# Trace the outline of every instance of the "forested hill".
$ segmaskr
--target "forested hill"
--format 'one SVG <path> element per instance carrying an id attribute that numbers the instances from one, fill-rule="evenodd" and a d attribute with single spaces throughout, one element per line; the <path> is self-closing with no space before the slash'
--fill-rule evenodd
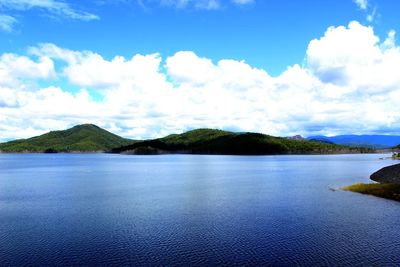
<path id="1" fill-rule="evenodd" d="M 60 131 L 54 131 L 38 136 L 27 139 L 21 139 L 0 144 L 0 151 L 3 152 L 77 152 L 92 152 L 107 151 L 117 147 L 132 144 L 134 141 L 120 137 L 97 126 L 92 124 L 81 124 L 83 125 L 78 125 L 69 129 Z"/>
<path id="2" fill-rule="evenodd" d="M 219 130 L 209 129 L 197 129 L 181 134 L 175 134 L 163 138 L 143 141 L 111 150 L 114 153 L 141 154 L 178 153 L 195 154 L 214 154 L 237 155 L 261 155 L 284 154 L 319 154 L 342 153 L 356 153 L 373 152 L 373 149 L 359 148 L 354 148 L 322 142 L 303 140 L 292 140 L 287 138 L 277 137 L 255 133 L 236 133 Z"/>

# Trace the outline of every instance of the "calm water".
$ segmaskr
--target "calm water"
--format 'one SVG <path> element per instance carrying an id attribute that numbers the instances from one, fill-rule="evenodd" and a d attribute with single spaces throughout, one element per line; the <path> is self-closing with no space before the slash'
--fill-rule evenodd
<path id="1" fill-rule="evenodd" d="M 396 163 L 389 160 L 379 160 L 380 155 L 290 156 L 274 156 L 258 157 L 173 155 L 169 156 L 127 156 L 100 154 L 78 155 L 69 154 L 10 155 L 0 154 L 0 266 L 43 265 L 137 265 L 166 265 L 170 266 L 207 265 L 367 265 L 388 266 L 400 264 L 400 203 L 348 192 L 328 190 L 357 182 L 367 182 L 370 174 L 381 167 Z"/>

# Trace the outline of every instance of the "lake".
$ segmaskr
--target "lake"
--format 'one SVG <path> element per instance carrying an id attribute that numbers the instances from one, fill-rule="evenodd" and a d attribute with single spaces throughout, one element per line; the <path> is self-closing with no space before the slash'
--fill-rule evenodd
<path id="1" fill-rule="evenodd" d="M 382 167 L 397 163 L 391 160 L 379 160 L 382 155 L 373 154 L 365 155 L 259 156 L 212 156 L 190 155 L 132 156 L 107 154 L 0 154 L 0 266 L 45 265 L 84 266 L 119 265 L 207 266 L 214 265 L 304 265 L 395 266 L 400 264 L 400 203 L 370 196 L 330 189 L 361 182 L 369 182 L 368 175 Z"/>

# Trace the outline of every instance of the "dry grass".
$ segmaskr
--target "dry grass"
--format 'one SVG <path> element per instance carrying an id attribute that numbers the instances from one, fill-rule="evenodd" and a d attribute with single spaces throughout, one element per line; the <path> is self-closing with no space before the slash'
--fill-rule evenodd
<path id="1" fill-rule="evenodd" d="M 400 201 L 400 184 L 365 184 L 359 183 L 361 184 L 356 184 L 343 188 L 344 190 L 349 191 L 356 192 L 358 193 L 371 195 L 384 198 L 393 200 Z"/>

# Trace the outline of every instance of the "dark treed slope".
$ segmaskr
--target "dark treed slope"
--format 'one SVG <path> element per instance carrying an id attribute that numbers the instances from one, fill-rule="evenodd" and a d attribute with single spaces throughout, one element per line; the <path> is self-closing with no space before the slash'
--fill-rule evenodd
<path id="1" fill-rule="evenodd" d="M 288 154 L 314 154 L 341 153 L 374 152 L 370 149 L 360 148 L 351 148 L 343 146 L 321 142 L 302 140 L 292 140 L 287 138 L 275 137 L 267 135 L 255 133 L 236 133 L 218 130 L 208 129 L 199 129 L 180 134 L 171 135 L 163 138 L 138 142 L 130 145 L 111 150 L 112 153 L 146 154 L 173 153 L 204 154 L 250 155 Z"/>
<path id="2" fill-rule="evenodd" d="M 0 144 L 0 151 L 5 152 L 84 152 L 105 151 L 122 146 L 132 144 L 134 141 L 120 137 L 120 136 L 113 134 L 95 125 L 89 124 L 82 124 L 84 125 L 79 125 L 66 130 L 58 131 L 54 131 L 35 137 L 7 142 Z"/>

